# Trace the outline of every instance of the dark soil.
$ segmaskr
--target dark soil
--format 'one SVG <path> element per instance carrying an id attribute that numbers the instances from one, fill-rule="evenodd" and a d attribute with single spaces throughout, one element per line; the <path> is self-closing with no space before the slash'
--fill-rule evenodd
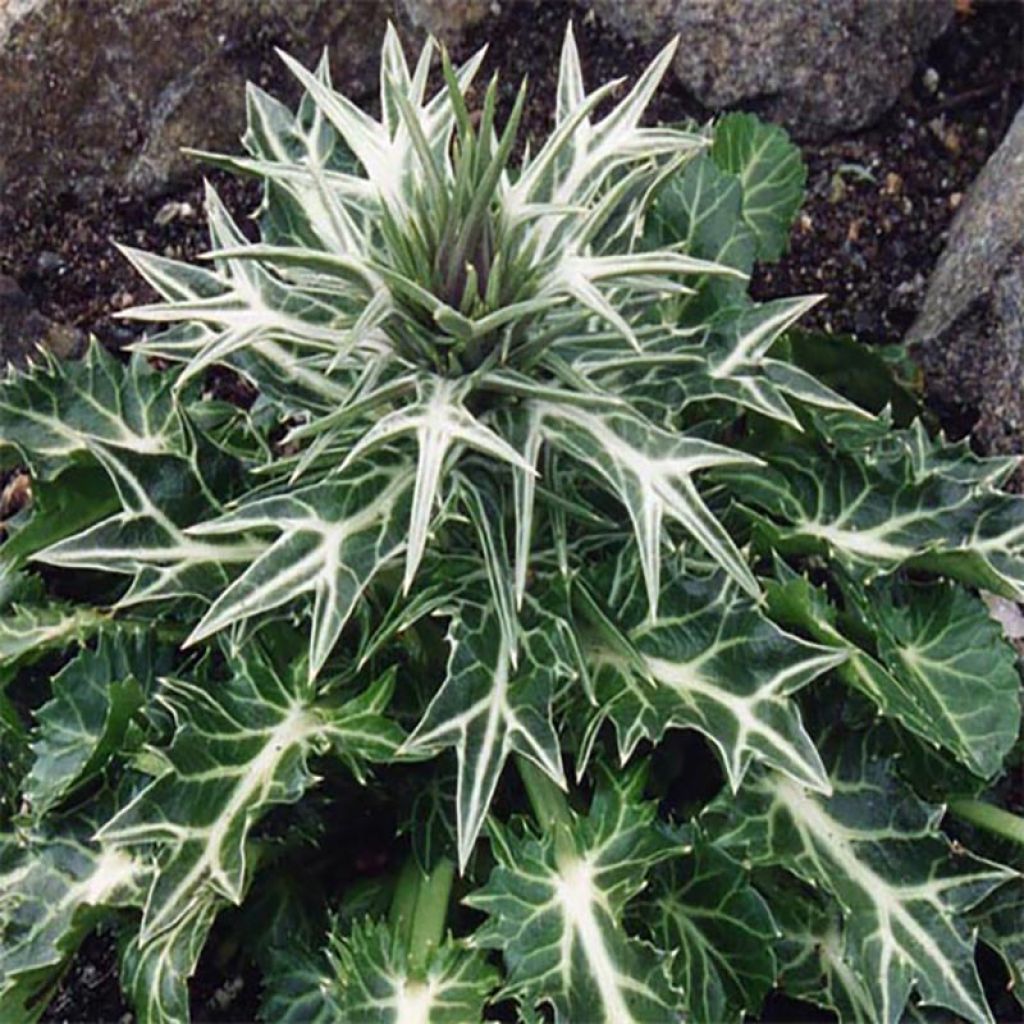
<path id="1" fill-rule="evenodd" d="M 916 79 L 895 108 L 876 127 L 848 138 L 803 147 L 809 170 L 807 201 L 792 237 L 791 251 L 780 264 L 761 270 L 753 285 L 758 297 L 814 292 L 829 296 L 808 319 L 808 325 L 855 334 L 870 342 L 897 342 L 917 313 L 929 272 L 942 249 L 948 225 L 968 186 L 998 143 L 1024 97 L 1024 7 L 1011 2 L 974 4 L 933 47 Z M 46 316 L 94 334 L 116 348 L 134 337 L 133 327 L 111 317 L 116 311 L 148 298 L 147 290 L 113 246 L 114 241 L 180 257 L 192 257 L 207 246 L 202 221 L 202 167 L 194 178 L 163 197 L 143 199 L 113 194 L 84 205 L 69 197 L 0 215 L 0 273 L 14 277 Z M 537 138 L 547 130 L 565 12 L 559 4 L 521 9 L 509 2 L 458 48 L 463 55 L 490 39 L 489 65 L 503 71 L 506 102 L 523 74 L 528 74 L 535 100 L 526 117 L 525 136 Z M 576 12 L 577 38 L 590 83 L 635 73 L 652 52 L 619 39 L 583 10 Z M 666 121 L 708 114 L 676 84 L 664 87 L 651 113 Z M 259 190 L 252 184 L 207 171 L 230 207 L 240 215 L 255 208 Z"/>
<path id="2" fill-rule="evenodd" d="M 932 48 L 918 76 L 894 109 L 875 127 L 851 137 L 802 147 L 809 168 L 808 197 L 784 260 L 757 273 L 753 290 L 758 297 L 814 292 L 829 296 L 810 317 L 811 325 L 880 343 L 897 342 L 914 318 L 955 209 L 1024 99 L 1024 9 L 1017 2 L 987 3 L 962 1 L 952 27 Z M 14 277 L 46 317 L 88 331 L 115 349 L 134 338 L 134 329 L 112 315 L 152 296 L 111 244 L 115 241 L 187 259 L 207 247 L 202 222 L 202 169 L 194 177 L 162 197 L 141 199 L 111 194 L 87 205 L 63 198 L 0 216 L 0 273 Z M 459 47 L 460 55 L 491 39 L 490 66 L 503 70 L 506 105 L 520 76 L 528 73 L 535 102 L 525 121 L 525 135 L 538 137 L 547 130 L 566 9 L 554 4 L 526 7 L 510 1 Z M 89 938 L 43 1019 L 50 1021 L 121 1021 L 131 1018 L 113 980 L 116 969 L 111 936 Z M 195 1021 L 252 1021 L 258 1005 L 258 986 L 247 964 L 206 957 L 193 984 Z M 616 37 L 580 8 L 575 10 L 577 37 L 589 83 L 635 73 L 651 53 Z M 680 87 L 668 85 L 652 113 L 665 121 L 708 116 Z M 215 173 L 210 175 L 229 206 L 240 216 L 257 205 L 258 189 Z M 787 1019 L 793 1009 L 779 1004 L 765 1019 Z M 274 66 L 268 46 L 266 68 Z"/>

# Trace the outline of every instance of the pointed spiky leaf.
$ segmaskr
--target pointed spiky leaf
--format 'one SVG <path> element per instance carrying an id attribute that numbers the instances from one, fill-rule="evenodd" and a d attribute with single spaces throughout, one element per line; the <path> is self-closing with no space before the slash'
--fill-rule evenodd
<path id="1" fill-rule="evenodd" d="M 616 729 L 620 759 L 625 764 L 643 738 L 658 741 L 669 727 L 692 727 L 706 735 L 720 754 L 732 789 L 738 789 L 752 760 L 769 764 L 815 789 L 828 790 L 828 780 L 816 748 L 804 728 L 792 694 L 846 658 L 845 652 L 813 645 L 781 631 L 762 615 L 755 604 L 719 574 L 704 580 L 678 580 L 662 590 L 658 616 L 651 620 L 636 597 L 619 612 L 634 657 L 627 657 L 596 635 L 584 642 L 597 704 L 591 716 L 582 752 L 585 759 L 601 725 L 609 720 Z"/>
<path id="2" fill-rule="evenodd" d="M 351 759 L 377 755 L 391 728 L 360 699 L 321 711 L 314 703 L 303 663 L 292 666 L 287 674 L 280 673 L 252 641 L 240 649 L 228 649 L 229 678 L 205 686 L 181 680 L 164 680 L 161 696 L 179 723 L 172 744 L 163 754 L 166 769 L 99 831 L 104 842 L 154 852 L 159 864 L 147 897 L 140 937 L 142 948 L 182 920 L 213 893 L 232 903 L 239 903 L 249 876 L 246 843 L 251 827 L 272 805 L 296 802 L 313 781 L 305 763 L 310 752 L 335 741 Z"/>
<path id="3" fill-rule="evenodd" d="M 460 602 L 449 629 L 450 653 L 445 681 L 407 742 L 409 752 L 433 752 L 453 745 L 458 758 L 457 817 L 459 864 L 466 864 L 482 827 L 505 762 L 514 751 L 529 759 L 560 785 L 565 784 L 550 705 L 558 682 L 573 673 L 556 620 L 549 614 L 535 610 L 532 623 L 528 617 L 521 628 L 519 658 L 515 667 L 494 605 Z"/>
<path id="4" fill-rule="evenodd" d="M 312 677 L 318 675 L 369 581 L 405 546 L 405 528 L 413 479 L 410 466 L 400 462 L 391 465 L 379 463 L 317 485 L 247 503 L 223 516 L 196 525 L 188 533 L 196 538 L 218 538 L 272 531 L 281 535 L 218 597 L 189 637 L 192 644 L 229 626 L 266 613 L 306 595 L 313 595 L 309 666 Z"/>
<path id="5" fill-rule="evenodd" d="M 129 995 L 139 1024 L 174 1024 L 189 1020 L 190 1006 L 189 981 L 195 971 L 200 954 L 222 903 L 214 897 L 199 902 L 169 929 L 143 945 L 140 934 L 133 935 L 121 954 L 120 977 L 123 990 Z"/>
<path id="6" fill-rule="evenodd" d="M 38 1000 L 59 977 L 60 969 L 109 906 L 139 905 L 145 866 L 124 851 L 91 843 L 79 833 L 88 832 L 88 823 L 64 821 L 63 835 L 39 834 L 24 839 L 5 834 L 0 840 L 0 1005 L 11 1020 L 34 1020 L 45 1009 L 46 999 Z"/>
<path id="7" fill-rule="evenodd" d="M 324 952 L 315 953 L 294 943 L 290 948 L 274 949 L 271 954 L 270 967 L 264 977 L 259 1019 L 270 1024 L 333 1024 L 343 1018 L 339 980 Z"/>
<path id="8" fill-rule="evenodd" d="M 119 752 L 131 718 L 142 705 L 159 665 L 156 647 L 144 634 L 116 632 L 101 635 L 94 649 L 84 649 L 52 679 L 53 699 L 35 713 L 39 731 L 32 745 L 35 760 L 24 784 L 24 793 L 34 816 L 40 817 L 57 804 L 76 787 L 99 772 L 108 760 Z"/>

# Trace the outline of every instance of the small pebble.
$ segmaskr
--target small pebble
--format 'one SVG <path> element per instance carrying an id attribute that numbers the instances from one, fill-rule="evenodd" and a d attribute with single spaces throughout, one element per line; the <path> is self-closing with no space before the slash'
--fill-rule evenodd
<path id="1" fill-rule="evenodd" d="M 954 210 L 958 209 L 962 202 L 963 198 L 963 193 L 958 191 L 950 194 L 948 198 L 948 202 L 950 209 Z"/>
<path id="2" fill-rule="evenodd" d="M 39 254 L 36 263 L 37 271 L 41 274 L 46 274 L 63 270 L 65 266 L 64 260 L 56 253 L 51 251 L 44 251 Z"/>
<path id="3" fill-rule="evenodd" d="M 190 220 L 196 212 L 190 203 L 171 200 L 163 204 L 154 217 L 154 223 L 162 228 L 176 220 Z"/>
<path id="4" fill-rule="evenodd" d="M 922 78 L 922 83 L 925 89 L 930 93 L 935 94 L 938 88 L 940 79 L 938 71 L 932 67 L 925 68 Z"/>

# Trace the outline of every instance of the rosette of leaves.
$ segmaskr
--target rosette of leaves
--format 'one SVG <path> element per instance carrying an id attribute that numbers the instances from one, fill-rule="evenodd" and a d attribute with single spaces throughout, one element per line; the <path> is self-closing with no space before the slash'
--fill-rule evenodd
<path id="1" fill-rule="evenodd" d="M 264 184 L 254 230 L 242 229 L 209 189 L 210 252 L 197 266 L 126 249 L 159 300 L 127 314 L 149 326 L 129 361 L 94 346 L 82 362 L 11 373 L 0 389 L 0 425 L 6 460 L 31 472 L 33 499 L 0 546 L 0 739 L 4 751 L 0 859 L 0 1017 L 37 1020 L 83 939 L 97 928 L 119 944 L 121 985 L 141 1022 L 186 1021 L 189 981 L 205 948 L 261 976 L 266 1021 L 735 1021 L 784 996 L 830 1008 L 846 1020 L 896 1022 L 939 1010 L 982 1024 L 1014 998 L 999 987 L 1021 974 L 1020 821 L 1004 803 L 1006 773 L 1021 762 L 1016 658 L 978 592 L 1024 599 L 1024 502 L 1001 489 L 1013 466 L 931 436 L 880 360 L 851 343 L 794 329 L 813 297 L 754 303 L 746 289 L 754 263 L 778 257 L 801 197 L 805 170 L 783 132 L 738 114 L 699 130 L 645 124 L 642 114 L 673 54 L 668 46 L 634 84 L 585 89 L 571 29 L 564 40 L 552 132 L 524 152 L 517 139 L 526 88 L 500 119 L 497 85 L 475 86 L 482 53 L 457 69 L 430 43 L 411 69 L 393 31 L 383 43 L 379 120 L 333 89 L 326 62 L 312 73 L 286 57 L 305 92 L 296 112 L 251 86 L 243 155 L 207 158 Z M 259 396 L 249 408 L 213 398 L 203 385 L 213 371 L 243 376 Z M 997 953 L 986 993 L 974 964 L 979 942 Z"/>

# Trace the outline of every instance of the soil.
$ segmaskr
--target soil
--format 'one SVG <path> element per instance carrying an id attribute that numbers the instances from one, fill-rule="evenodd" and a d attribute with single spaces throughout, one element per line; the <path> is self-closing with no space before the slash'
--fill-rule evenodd
<path id="1" fill-rule="evenodd" d="M 897 343 L 917 313 L 930 271 L 942 249 L 950 221 L 967 188 L 1002 137 L 1024 97 L 1024 9 L 1016 2 L 957 1 L 958 14 L 947 33 L 933 45 L 918 75 L 892 111 L 876 126 L 853 136 L 802 147 L 809 171 L 807 199 L 793 234 L 789 253 L 776 265 L 759 269 L 752 288 L 759 298 L 816 291 L 828 295 L 807 323 L 833 332 L 850 332 L 871 343 Z M 163 196 L 143 199 L 113 194 L 83 205 L 65 196 L 14 211 L 0 209 L 0 274 L 12 276 L 48 318 L 90 332 L 115 350 L 136 336 L 132 325 L 114 318 L 117 311 L 152 297 L 113 246 L 114 241 L 188 259 L 207 247 L 202 221 L 202 168 L 194 176 Z M 457 47 L 460 56 L 493 39 L 487 63 L 505 74 L 502 98 L 506 108 L 520 76 L 528 73 L 535 102 L 525 119 L 525 136 L 536 138 L 547 132 L 566 6 L 507 2 Z M 112 937 L 99 935 L 88 939 L 43 1019 L 49 1021 L 124 1021 L 131 1017 L 112 980 L 115 969 Z M 216 962 L 209 957 L 201 962 L 193 986 L 194 1021 L 253 1021 L 258 1004 L 258 984 L 246 965 Z M 581 8 L 570 3 L 588 82 L 635 73 L 652 54 L 643 47 L 622 41 Z M 659 119 L 706 118 L 709 114 L 677 85 L 664 88 L 651 114 Z M 257 187 L 208 172 L 230 208 L 240 215 L 257 206 Z M 792 1007 L 781 1000 L 769 1006 L 765 1019 L 792 1019 Z M 263 78 L 271 84 L 282 81 L 268 48 Z"/>

